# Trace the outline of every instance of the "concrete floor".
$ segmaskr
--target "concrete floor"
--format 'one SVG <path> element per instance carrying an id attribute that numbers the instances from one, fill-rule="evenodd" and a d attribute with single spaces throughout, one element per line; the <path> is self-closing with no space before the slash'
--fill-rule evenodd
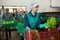
<path id="1" fill-rule="evenodd" d="M 21 40 L 20 36 L 19 35 L 16 31 L 11 31 L 11 38 L 8 39 L 11 40 Z M 2 31 L 0 31 L 0 40 L 6 40 L 5 33 Z"/>

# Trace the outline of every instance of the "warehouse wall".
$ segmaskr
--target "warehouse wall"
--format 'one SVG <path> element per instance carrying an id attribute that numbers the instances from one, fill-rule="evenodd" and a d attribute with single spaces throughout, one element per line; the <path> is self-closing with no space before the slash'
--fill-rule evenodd
<path id="1" fill-rule="evenodd" d="M 58 8 L 50 8 L 50 12 L 60 12 L 60 9 Z"/>
<path id="2" fill-rule="evenodd" d="M 29 9 L 30 11 L 30 4 L 33 2 L 37 2 L 38 3 L 40 7 L 39 8 L 39 12 L 48 12 L 49 10 L 50 5 L 49 7 L 50 3 L 50 1 L 48 0 L 2 0 L 2 4 L 0 4 L 0 5 L 9 6 L 26 6 L 28 11 Z"/>
<path id="3" fill-rule="evenodd" d="M 0 0 L 0 5 L 2 5 L 2 0 Z"/>

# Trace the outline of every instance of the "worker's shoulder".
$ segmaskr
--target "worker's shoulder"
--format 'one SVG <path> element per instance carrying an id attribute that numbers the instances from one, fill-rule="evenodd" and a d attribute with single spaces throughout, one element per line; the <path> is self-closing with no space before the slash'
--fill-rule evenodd
<path id="1" fill-rule="evenodd" d="M 26 12 L 26 15 L 28 15 L 32 12 Z M 40 15 L 40 13 L 38 12 L 35 13 L 38 15 Z"/>
<path id="2" fill-rule="evenodd" d="M 27 15 L 31 12 L 26 12 L 25 16 L 26 15 Z"/>
<path id="3" fill-rule="evenodd" d="M 6 15 L 6 13 L 2 14 L 5 15 Z"/>
<path id="4" fill-rule="evenodd" d="M 40 12 L 35 12 L 38 14 L 40 14 Z"/>
<path id="5" fill-rule="evenodd" d="M 40 16 L 40 13 L 38 12 L 35 13 Z"/>
<path id="6" fill-rule="evenodd" d="M 26 12 L 26 14 L 29 14 L 31 12 Z"/>
<path id="7" fill-rule="evenodd" d="M 2 15 L 5 16 L 7 14 L 5 13 Z"/>

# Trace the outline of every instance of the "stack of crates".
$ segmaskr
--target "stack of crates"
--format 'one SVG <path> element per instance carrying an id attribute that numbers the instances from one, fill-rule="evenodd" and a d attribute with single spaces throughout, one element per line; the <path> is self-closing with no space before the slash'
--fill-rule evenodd
<path id="1" fill-rule="evenodd" d="M 40 36 L 40 40 L 59 40 L 59 33 L 58 29 L 54 28 L 56 29 L 44 29 L 44 31 L 39 32 Z"/>

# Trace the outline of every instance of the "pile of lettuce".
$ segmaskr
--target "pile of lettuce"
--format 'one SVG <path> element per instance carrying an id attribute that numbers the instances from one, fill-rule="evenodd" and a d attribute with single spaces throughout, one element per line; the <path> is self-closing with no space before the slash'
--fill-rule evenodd
<path id="1" fill-rule="evenodd" d="M 56 24 L 57 22 L 55 17 L 50 17 L 47 19 L 46 28 L 55 28 L 56 26 Z"/>

